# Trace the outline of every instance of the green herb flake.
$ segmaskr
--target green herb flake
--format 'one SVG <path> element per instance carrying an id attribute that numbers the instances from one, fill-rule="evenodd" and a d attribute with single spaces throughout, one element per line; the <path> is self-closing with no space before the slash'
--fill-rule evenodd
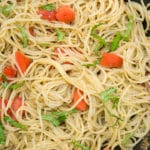
<path id="1" fill-rule="evenodd" d="M 15 90 L 23 86 L 24 84 L 24 82 L 20 83 L 13 83 L 13 84 L 9 86 L 9 89 Z M 3 82 L 2 81 L 2 86 L 3 88 L 7 88 L 8 84 L 9 84 L 7 78 L 3 73 L 1 77 Z"/>
<path id="2" fill-rule="evenodd" d="M 25 28 L 24 28 L 20 26 L 18 26 L 18 28 L 22 35 L 23 47 L 24 48 L 26 48 L 28 44 L 28 39 L 27 34 Z"/>
<path id="3" fill-rule="evenodd" d="M 98 55 L 98 53 L 101 48 L 101 43 L 97 43 L 94 49 L 95 56 L 96 55 Z"/>
<path id="4" fill-rule="evenodd" d="M 39 46 L 44 47 L 49 47 L 51 45 L 48 43 L 40 43 Z"/>
<path id="5" fill-rule="evenodd" d="M 100 24 L 98 24 L 94 26 L 93 27 L 91 30 L 91 36 L 98 41 L 98 44 L 95 46 L 94 51 L 95 54 L 98 55 L 98 50 L 99 52 L 100 48 L 106 46 L 106 41 L 101 37 L 95 33 L 98 26 L 102 25 Z"/>
<path id="6" fill-rule="evenodd" d="M 0 6 L 0 13 L 4 12 L 3 11 L 3 7 Z"/>
<path id="7" fill-rule="evenodd" d="M 82 149 L 83 150 L 90 150 L 90 148 L 88 148 L 88 147 L 84 145 L 79 143 L 80 142 L 74 141 L 72 141 L 72 142 L 74 146 Z"/>
<path id="8" fill-rule="evenodd" d="M 4 144 L 5 140 L 4 135 L 4 130 L 2 124 L 0 122 L 0 144 Z"/>
<path id="9" fill-rule="evenodd" d="M 9 83 L 5 81 L 5 82 L 2 83 L 2 86 L 4 89 L 7 88 L 8 84 Z"/>
<path id="10" fill-rule="evenodd" d="M 11 10 L 12 10 L 13 6 L 13 4 L 10 4 L 10 5 L 2 7 L 0 5 L 0 13 L 5 14 L 3 15 L 8 16 L 9 15 Z"/>
<path id="11" fill-rule="evenodd" d="M 129 37 L 131 33 L 133 26 L 134 21 L 134 17 L 132 16 L 130 16 L 129 19 L 129 21 L 127 25 L 127 28 L 123 37 L 123 38 L 125 41 L 129 41 Z"/>
<path id="12" fill-rule="evenodd" d="M 96 61 L 92 62 L 94 63 L 88 64 L 83 64 L 83 66 L 89 67 L 93 66 L 94 67 L 101 62 L 98 60 Z"/>
<path id="13" fill-rule="evenodd" d="M 7 88 L 8 84 L 9 84 L 7 78 L 3 73 L 1 77 L 3 82 L 2 81 L 2 86 L 3 88 Z"/>
<path id="14" fill-rule="evenodd" d="M 110 50 L 108 51 L 112 52 L 116 50 L 118 48 L 119 44 L 119 43 L 121 40 L 123 38 L 121 33 L 117 33 L 117 34 L 113 40 L 111 44 Z"/>
<path id="15" fill-rule="evenodd" d="M 23 125 L 15 121 L 8 116 L 5 116 L 4 119 L 6 121 L 12 125 L 13 126 L 19 128 L 23 130 L 27 130 L 27 128 Z"/>
<path id="16" fill-rule="evenodd" d="M 75 109 L 73 109 L 67 112 L 60 112 L 58 111 L 52 112 L 48 115 L 42 115 L 42 119 L 45 120 L 49 121 L 50 122 L 55 126 L 56 126 L 56 127 L 60 125 L 64 122 L 65 122 L 65 121 L 67 118 L 67 116 L 72 114 L 73 113 L 77 112 L 77 110 Z"/>
<path id="17" fill-rule="evenodd" d="M 92 35 L 93 37 L 93 38 L 97 39 L 97 40 L 101 45 L 102 46 L 106 46 L 106 44 L 105 40 L 101 37 L 95 34 L 96 35 Z"/>
<path id="18" fill-rule="evenodd" d="M 5 76 L 3 73 L 1 77 L 3 82 L 7 82 L 8 81 L 6 76 Z"/>
<path id="19" fill-rule="evenodd" d="M 107 107 L 105 103 L 103 103 L 107 112 L 110 116 L 115 118 L 117 120 L 109 127 L 113 127 L 115 126 L 120 122 L 118 121 L 122 121 L 122 119 L 118 116 L 114 115 L 116 114 L 111 113 L 109 109 Z"/>
<path id="20" fill-rule="evenodd" d="M 41 9 L 49 11 L 55 10 L 56 8 L 55 4 L 49 4 L 41 6 Z"/>
<path id="21" fill-rule="evenodd" d="M 113 104 L 112 108 L 117 108 L 117 106 L 119 102 L 119 97 L 114 94 L 118 91 L 117 90 L 116 88 L 109 88 L 109 89 L 101 93 L 101 98 L 104 103 L 110 100 L 110 102 L 111 100 Z"/>
<path id="22" fill-rule="evenodd" d="M 115 94 L 117 91 L 117 89 L 113 87 L 111 88 L 109 88 L 109 89 L 105 91 L 100 94 L 102 102 L 103 102 L 103 106 L 104 105 L 106 110 L 109 115 L 115 118 L 116 118 L 116 120 L 114 124 L 112 125 L 111 126 L 111 127 L 116 126 L 117 123 L 118 125 L 119 120 L 123 120 L 121 118 L 112 113 L 111 112 L 107 107 L 106 105 L 108 104 L 105 104 L 109 101 L 111 101 L 113 104 L 112 108 L 115 109 L 113 108 L 117 108 L 119 101 L 119 96 L 118 98 Z"/>
<path id="23" fill-rule="evenodd" d="M 59 42 L 63 40 L 65 36 L 65 33 L 62 31 L 58 29 L 56 30 L 57 38 L 58 43 Z"/>
<path id="24" fill-rule="evenodd" d="M 95 31 L 97 28 L 98 27 L 103 24 L 100 23 L 92 27 L 91 32 L 92 37 L 93 35 L 97 35 L 95 33 Z"/>
<path id="25" fill-rule="evenodd" d="M 110 89 L 106 90 L 103 92 L 101 94 L 102 101 L 105 102 L 109 101 L 112 96 L 112 94 L 116 93 L 117 91 L 117 89 L 112 87 L 113 88 L 108 88 Z"/>
<path id="26" fill-rule="evenodd" d="M 59 120 L 58 119 L 53 117 L 54 116 L 48 115 L 42 115 L 42 119 L 50 122 L 55 126 L 59 126 L 60 124 Z"/>
<path id="27" fill-rule="evenodd" d="M 132 137 L 134 135 L 131 133 L 127 133 L 129 134 L 126 134 L 122 142 L 121 143 L 122 145 L 126 145 Z"/>
<path id="28" fill-rule="evenodd" d="M 13 90 L 15 90 L 23 86 L 24 84 L 24 82 L 20 83 L 16 83 L 12 84 L 9 88 Z"/>
<path id="29" fill-rule="evenodd" d="M 2 12 L 5 16 L 9 15 L 11 10 L 12 10 L 13 6 L 13 4 L 11 4 L 7 6 L 2 8 Z"/>

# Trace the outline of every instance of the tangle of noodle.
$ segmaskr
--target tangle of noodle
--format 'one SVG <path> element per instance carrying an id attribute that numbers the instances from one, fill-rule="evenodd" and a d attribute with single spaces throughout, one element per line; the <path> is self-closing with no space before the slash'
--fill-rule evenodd
<path id="1" fill-rule="evenodd" d="M 150 94 L 147 87 L 142 84 L 148 84 L 150 80 L 150 38 L 144 34 L 150 29 L 150 13 L 147 9 L 150 5 L 145 6 L 142 0 L 142 5 L 130 1 L 126 3 L 122 0 L 22 0 L 20 3 L 15 0 L 2 0 L 0 3 L 1 6 L 5 6 L 9 2 L 13 3 L 13 8 L 8 16 L 0 14 L 0 74 L 7 65 L 15 66 L 19 70 L 19 74 L 10 84 L 20 81 L 24 81 L 24 85 L 18 89 L 11 91 L 7 88 L 3 88 L 0 83 L 0 96 L 3 101 L 7 98 L 9 102 L 6 108 L 1 110 L 3 114 L 7 114 L 7 110 L 11 104 L 15 96 L 19 95 L 25 104 L 16 113 L 16 117 L 19 122 L 27 127 L 27 131 L 23 131 L 10 125 L 1 118 L 5 134 L 5 143 L 0 146 L 1 150 L 63 150 L 77 150 L 72 143 L 72 140 L 76 140 L 90 148 L 90 150 L 99 150 L 103 147 L 108 147 L 113 150 L 118 145 L 124 150 L 131 150 L 150 130 Z M 93 53 L 94 46 L 96 45 L 96 41 L 91 38 L 90 33 L 93 26 L 99 23 L 103 24 L 97 28 L 97 33 L 105 39 L 107 43 L 111 42 L 117 32 L 124 32 L 128 23 L 128 19 L 131 14 L 134 18 L 134 23 L 129 42 L 121 40 L 119 47 L 114 53 L 123 57 L 123 67 L 110 69 L 97 65 L 94 67 L 86 67 L 82 64 L 92 63 L 98 58 Z M 89 107 L 86 111 L 78 112 L 68 116 L 64 124 L 56 127 L 47 121 L 42 120 L 41 115 L 50 113 L 52 111 L 69 111 L 76 106 L 71 105 L 72 99 L 72 93 L 75 88 L 81 89 L 84 93 L 83 96 Z M 49 3 L 55 3 L 57 8 L 63 5 L 69 5 L 75 10 L 75 19 L 72 24 L 67 24 L 55 21 L 51 22 L 41 19 L 37 13 L 38 7 Z M 99 94 L 112 87 L 117 88 L 117 93 L 120 99 L 117 109 L 113 109 L 109 102 L 106 107 L 114 114 L 118 116 L 122 119 L 116 126 L 113 126 L 115 119 L 107 113 Z M 32 62 L 24 74 L 20 70 L 14 58 L 15 53 L 17 49 L 32 59 Z M 23 48 L 22 41 L 22 36 L 17 27 L 22 26 L 26 29 L 28 36 L 28 44 L 27 48 Z M 57 42 L 56 28 L 65 32 L 65 37 L 62 42 Z M 59 59 L 55 59 L 55 54 L 54 49 L 57 47 L 63 49 L 66 55 L 60 54 Z M 125 146 L 121 144 L 123 140 L 128 133 L 134 134 Z M 34 27 L 36 37 L 34 37 L 27 31 L 30 26 Z M 148 24 L 144 31 L 142 24 L 143 19 Z M 20 110 L 25 110 L 25 116 L 20 118 Z M 100 53 L 108 50 L 107 47 L 102 49 Z M 72 62 L 72 64 L 65 64 L 66 60 Z M 50 44 L 44 47 L 42 43 Z"/>

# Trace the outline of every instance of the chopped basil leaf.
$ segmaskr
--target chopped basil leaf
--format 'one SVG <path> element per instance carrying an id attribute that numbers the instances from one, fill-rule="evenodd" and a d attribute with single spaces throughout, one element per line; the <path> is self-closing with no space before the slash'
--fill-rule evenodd
<path id="1" fill-rule="evenodd" d="M 72 142 L 74 146 L 82 149 L 83 150 L 90 150 L 90 148 L 88 148 L 88 147 L 84 145 L 79 143 L 80 142 L 74 141 L 72 141 Z"/>
<path id="2" fill-rule="evenodd" d="M 95 34 L 96 35 L 92 35 L 96 40 L 97 38 L 97 40 L 101 45 L 102 46 L 106 46 L 106 44 L 105 40 L 101 37 Z"/>
<path id="3" fill-rule="evenodd" d="M 55 126 L 56 126 L 56 127 L 60 125 L 64 122 L 65 122 L 65 121 L 67 118 L 67 116 L 73 113 L 78 112 L 76 111 L 78 110 L 74 109 L 72 110 L 71 110 L 67 112 L 60 112 L 58 111 L 52 112 L 48 115 L 42 115 L 42 119 L 45 120 L 49 121 L 50 122 Z"/>
<path id="4" fill-rule="evenodd" d="M 112 96 L 111 99 L 113 103 L 112 109 L 113 108 L 117 108 L 119 102 L 119 98 L 115 96 Z"/>
<path id="5" fill-rule="evenodd" d="M 62 31 L 58 29 L 56 30 L 57 38 L 58 43 L 59 42 L 63 40 L 65 36 L 65 33 Z"/>
<path id="6" fill-rule="evenodd" d="M 2 87 L 5 88 L 8 86 L 8 82 L 7 78 L 3 73 L 1 77 L 3 82 L 2 83 Z"/>
<path id="7" fill-rule="evenodd" d="M 44 47 L 49 47 L 51 45 L 48 43 L 40 43 L 39 46 Z"/>
<path id="8" fill-rule="evenodd" d="M 118 91 L 117 90 L 116 88 L 109 88 L 109 89 L 105 91 L 100 94 L 101 96 L 101 97 L 103 104 L 104 105 L 106 110 L 109 115 L 115 118 L 116 118 L 116 120 L 114 124 L 112 125 L 111 126 L 111 127 L 116 125 L 119 121 L 119 120 L 123 120 L 121 118 L 110 112 L 111 111 L 107 108 L 106 103 L 106 102 L 111 101 L 113 104 L 112 108 L 117 108 L 117 107 L 119 100 L 119 98 L 114 94 Z"/>
<path id="9" fill-rule="evenodd" d="M 13 83 L 13 84 L 9 86 L 9 89 L 15 90 L 23 86 L 24 82 L 20 83 Z M 3 88 L 7 88 L 8 84 L 9 84 L 7 78 L 3 73 L 1 77 L 3 82 L 2 83 Z"/>
<path id="10" fill-rule="evenodd" d="M 41 6 L 41 10 L 42 9 L 50 11 L 57 9 L 56 8 L 55 4 L 49 4 Z"/>
<path id="11" fill-rule="evenodd" d="M 117 116 L 117 118 L 115 117 L 116 118 L 115 122 L 111 125 L 108 127 L 115 127 L 119 122 L 120 119 L 122 122 L 122 119 Z M 113 115 L 112 117 L 114 117 Z"/>
<path id="12" fill-rule="evenodd" d="M 119 123 L 120 119 L 122 122 L 122 119 L 114 114 L 110 112 L 105 103 L 104 105 L 106 110 L 109 115 L 117 119 L 116 120 L 114 123 L 115 124 L 113 124 L 109 127 L 113 127 L 115 126 Z"/>
<path id="13" fill-rule="evenodd" d="M 88 67 L 92 66 L 94 67 L 98 64 L 99 64 L 100 61 L 98 60 L 93 63 L 91 64 L 84 64 L 82 65 Z"/>
<path id="14" fill-rule="evenodd" d="M 0 6 L 0 13 L 4 12 L 3 11 L 3 7 Z"/>
<path id="15" fill-rule="evenodd" d="M 121 143 L 122 145 L 126 145 L 129 141 L 133 135 L 132 133 L 127 133 L 129 134 L 126 134 L 122 142 Z"/>
<path id="16" fill-rule="evenodd" d="M 91 35 L 95 35 L 95 32 L 96 28 L 100 26 L 101 25 L 103 24 L 100 23 L 92 27 L 91 31 Z"/>
<path id="17" fill-rule="evenodd" d="M 7 14 L 8 16 L 13 7 L 13 4 L 11 4 L 5 7 L 3 7 L 2 12 L 3 14 L 7 16 Z"/>
<path id="18" fill-rule="evenodd" d="M 3 73 L 1 77 L 3 82 L 7 82 L 8 81 L 6 76 L 5 76 Z"/>
<path id="19" fill-rule="evenodd" d="M 2 83 L 2 86 L 4 89 L 7 88 L 8 84 L 9 83 L 5 81 L 5 82 Z"/>
<path id="20" fill-rule="evenodd" d="M 109 115 L 117 119 L 118 120 L 122 120 L 122 119 L 114 114 L 112 114 L 106 106 L 104 103 L 104 107 L 105 106 L 107 112 L 108 112 Z"/>
<path id="21" fill-rule="evenodd" d="M 98 52 L 100 48 L 106 46 L 106 41 L 101 37 L 95 33 L 96 28 L 102 24 L 98 24 L 94 26 L 93 27 L 91 30 L 91 36 L 98 41 L 98 44 L 95 46 L 94 51 L 95 54 L 98 55 Z"/>
<path id="22" fill-rule="evenodd" d="M 118 48 L 119 44 L 120 40 L 121 42 L 122 36 L 120 33 L 118 33 L 113 40 L 111 44 L 110 51 L 109 49 L 110 52 L 114 51 Z"/>
<path id="23" fill-rule="evenodd" d="M 18 26 L 18 28 L 22 35 L 23 47 L 24 48 L 26 48 L 28 44 L 28 39 L 27 34 L 25 28 L 24 28 L 20 26 Z"/>
<path id="24" fill-rule="evenodd" d="M 77 112 L 77 110 L 75 109 L 73 109 L 67 112 L 63 112 L 57 111 L 51 112 L 53 115 L 58 116 L 64 115 L 68 116 L 69 115 Z"/>
<path id="25" fill-rule="evenodd" d="M 10 4 L 10 5 L 2 7 L 0 7 L 0 13 L 2 13 L 6 16 L 9 15 L 11 10 L 12 10 L 13 6 L 13 4 Z"/>
<path id="26" fill-rule="evenodd" d="M 123 37 L 123 38 L 125 41 L 129 41 L 129 37 L 131 33 L 133 26 L 134 20 L 133 16 L 130 16 L 129 19 L 129 21 L 127 25 L 127 28 Z"/>
<path id="27" fill-rule="evenodd" d="M 25 126 L 15 121 L 8 116 L 5 116 L 4 119 L 6 121 L 15 127 L 19 128 L 23 130 L 27 130 Z"/>
<path id="28" fill-rule="evenodd" d="M 22 83 L 16 83 L 12 84 L 9 88 L 13 90 L 15 90 L 23 86 L 24 85 L 23 81 Z"/>
<path id="29" fill-rule="evenodd" d="M 0 144 L 4 144 L 5 141 L 4 136 L 4 130 L 2 124 L 0 122 Z"/>
<path id="30" fill-rule="evenodd" d="M 98 55 L 98 53 L 101 47 L 101 43 L 100 43 L 96 44 L 96 45 L 94 49 L 95 56 L 96 55 Z"/>
<path id="31" fill-rule="evenodd" d="M 102 100 L 104 103 L 110 100 L 110 102 L 111 100 L 113 104 L 112 108 L 117 108 L 118 102 L 119 102 L 119 98 L 115 95 L 114 95 L 117 91 L 117 89 L 115 88 L 109 88 L 109 89 L 101 93 L 101 96 Z"/>
<path id="32" fill-rule="evenodd" d="M 104 103 L 110 100 L 111 101 L 113 102 L 113 107 L 111 108 L 116 108 L 118 104 L 119 100 L 119 98 L 115 95 L 114 95 L 117 91 L 117 89 L 115 88 L 109 88 L 109 89 L 101 93 L 101 96 L 102 100 Z"/>
<path id="33" fill-rule="evenodd" d="M 51 117 L 51 113 L 50 115 L 42 115 L 42 119 L 45 120 L 49 121 L 50 122 L 55 126 L 59 126 L 60 124 L 59 120 L 58 119 L 53 117 L 52 115 Z"/>

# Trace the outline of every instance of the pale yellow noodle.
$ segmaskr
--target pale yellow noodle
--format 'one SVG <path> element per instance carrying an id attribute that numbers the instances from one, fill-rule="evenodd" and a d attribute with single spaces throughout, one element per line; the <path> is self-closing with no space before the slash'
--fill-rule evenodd
<path id="1" fill-rule="evenodd" d="M 18 95 L 22 98 L 24 105 L 19 108 L 15 114 L 17 121 L 27 127 L 27 131 L 23 131 L 11 125 L 2 119 L 2 123 L 5 131 L 5 144 L 0 146 L 0 150 L 39 150 L 43 149 L 48 150 L 76 150 L 80 149 L 73 145 L 72 141 L 76 140 L 85 145 L 91 150 L 99 150 L 105 147 L 112 149 L 119 145 L 122 150 L 132 150 L 135 145 L 149 133 L 150 129 L 150 94 L 146 86 L 150 81 L 150 38 L 144 34 L 150 29 L 150 13 L 147 9 L 150 5 L 145 6 L 143 0 L 141 5 L 130 1 L 126 3 L 122 0 L 28 0 L 22 0 L 22 2 L 18 2 L 14 0 L 9 0 L 14 5 L 10 15 L 6 16 L 0 13 L 0 74 L 7 65 L 15 67 L 18 71 L 18 76 L 4 89 L 0 83 L 0 97 L 3 101 L 2 108 L 2 114 L 7 115 L 8 110 L 11 105 L 14 98 Z M 99 58 L 92 52 L 97 42 L 90 35 L 92 27 L 100 22 L 102 24 L 97 29 L 98 35 L 105 39 L 107 43 L 110 43 L 118 32 L 124 33 L 127 27 L 128 19 L 131 14 L 134 18 L 134 23 L 130 38 L 128 42 L 121 40 L 118 48 L 114 53 L 123 58 L 123 68 L 106 68 L 99 65 L 99 64 L 94 67 L 85 67 L 84 64 L 91 64 Z M 37 12 L 38 8 L 42 5 L 48 4 L 54 2 L 57 8 L 62 5 L 70 5 L 75 11 L 75 19 L 71 24 L 67 24 L 57 21 L 51 22 L 41 19 Z M 68 111 L 76 107 L 83 98 L 89 107 L 86 111 L 74 113 L 68 116 L 64 124 L 57 127 L 53 126 L 50 122 L 42 120 L 42 114 L 48 114 L 53 111 Z M 116 118 L 111 116 L 106 109 L 101 100 L 100 93 L 112 87 L 117 88 L 117 94 L 119 98 L 119 102 L 116 109 L 112 109 L 112 103 L 108 102 L 106 106 L 111 113 L 121 118 L 118 124 L 114 125 Z M 22 73 L 15 59 L 15 52 L 19 50 L 33 60 L 25 73 Z M 18 25 L 25 27 L 28 37 L 28 44 L 27 48 L 23 48 L 22 41 L 22 36 L 17 27 Z M 75 88 L 82 90 L 84 94 L 76 104 L 72 105 L 73 92 Z M 57 42 L 56 28 L 65 32 L 65 37 L 62 42 Z M 24 82 L 23 86 L 16 90 L 10 91 L 9 86 L 19 82 Z M 125 145 L 121 144 L 123 140 L 128 133 L 133 134 L 132 139 Z M 60 54 L 56 60 L 54 48 L 61 48 L 66 54 Z M 33 37 L 28 30 L 31 25 L 34 29 L 37 37 Z M 147 23 L 146 30 L 143 29 L 142 22 L 144 18 Z M 0 6 L 8 5 L 8 0 L 2 0 Z M 100 58 L 103 52 L 107 51 L 109 46 L 101 49 Z M 8 105 L 4 109 L 4 99 L 8 99 Z M 19 116 L 23 109 L 25 113 L 24 117 Z M 63 62 L 70 62 L 73 64 L 66 64 Z M 41 44 L 48 44 L 46 47 Z"/>

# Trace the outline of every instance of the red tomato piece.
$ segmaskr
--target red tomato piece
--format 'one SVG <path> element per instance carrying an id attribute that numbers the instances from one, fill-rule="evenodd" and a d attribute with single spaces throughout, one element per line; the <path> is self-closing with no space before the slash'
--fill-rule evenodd
<path id="1" fill-rule="evenodd" d="M 33 27 L 29 27 L 29 31 L 31 35 L 35 37 L 36 35 Z"/>
<path id="2" fill-rule="evenodd" d="M 30 64 L 31 63 L 31 59 L 30 59 L 22 53 L 18 51 L 16 51 L 15 56 L 16 61 L 18 64 L 18 65 L 20 68 L 22 72 L 23 73 L 24 73 Z"/>
<path id="3" fill-rule="evenodd" d="M 17 96 L 17 98 L 16 96 L 12 103 L 11 107 L 14 112 L 16 112 L 22 105 L 22 99 L 21 98 Z"/>
<path id="4" fill-rule="evenodd" d="M 73 104 L 77 103 L 82 96 L 83 96 L 83 92 L 78 89 L 75 89 L 73 95 L 73 103 L 72 101 Z M 80 111 L 85 111 L 88 107 L 88 106 L 84 100 L 83 98 L 76 106 L 76 110 L 77 109 Z"/>
<path id="5" fill-rule="evenodd" d="M 101 65 L 105 67 L 112 68 L 118 68 L 122 67 L 123 63 L 123 59 L 119 56 L 115 54 L 111 53 L 103 53 L 102 60 L 101 58 L 100 65 Z"/>
<path id="6" fill-rule="evenodd" d="M 13 68 L 10 66 L 8 66 L 4 68 L 3 73 L 5 76 L 12 78 L 16 77 L 17 73 L 17 71 Z"/>
<path id="7" fill-rule="evenodd" d="M 15 112 L 23 105 L 22 98 L 21 99 L 18 95 L 17 97 L 15 97 L 12 103 L 11 108 L 12 111 L 8 112 L 10 113 L 8 114 L 10 115 L 12 119 L 17 121 L 15 114 L 12 113 L 13 110 L 13 112 Z M 23 115 L 25 111 L 21 111 L 20 113 L 21 117 Z"/>
<path id="8" fill-rule="evenodd" d="M 41 18 L 44 19 L 51 21 L 55 21 L 56 19 L 56 11 L 51 11 L 39 9 L 37 13 L 37 14 L 41 15 Z"/>
<path id="9" fill-rule="evenodd" d="M 65 23 L 69 23 L 73 21 L 75 17 L 75 13 L 73 9 L 69 6 L 62 6 L 57 9 L 56 18 L 57 20 Z"/>

